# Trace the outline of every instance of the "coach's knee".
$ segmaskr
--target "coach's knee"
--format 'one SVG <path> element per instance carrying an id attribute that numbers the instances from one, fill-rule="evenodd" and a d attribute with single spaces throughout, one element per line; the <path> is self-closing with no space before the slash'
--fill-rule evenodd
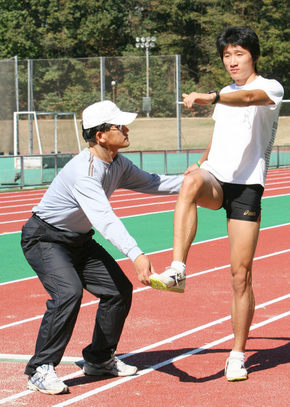
<path id="1" fill-rule="evenodd" d="M 70 285 L 68 288 L 67 286 L 59 296 L 58 300 L 59 304 L 61 307 L 66 306 L 74 307 L 79 305 L 81 302 L 83 294 L 83 288 L 81 284 L 77 284 L 79 285 Z"/>

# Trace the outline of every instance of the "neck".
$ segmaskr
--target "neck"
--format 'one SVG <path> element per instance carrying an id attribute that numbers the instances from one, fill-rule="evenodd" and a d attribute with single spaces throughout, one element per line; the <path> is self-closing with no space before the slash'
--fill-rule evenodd
<path id="1" fill-rule="evenodd" d="M 117 152 L 110 151 L 108 150 L 104 147 L 98 144 L 93 144 L 89 146 L 89 151 L 97 157 L 103 161 L 110 163 L 112 162 L 117 153 Z"/>
<path id="2" fill-rule="evenodd" d="M 248 84 L 254 81 L 258 76 L 259 75 L 255 72 L 254 72 L 246 79 L 240 80 L 236 80 L 235 82 L 237 86 L 242 86 L 246 84 Z"/>

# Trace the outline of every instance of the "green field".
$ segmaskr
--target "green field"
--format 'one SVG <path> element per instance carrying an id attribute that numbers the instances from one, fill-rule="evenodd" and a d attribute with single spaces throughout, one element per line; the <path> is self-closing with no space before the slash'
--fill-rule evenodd
<path id="1" fill-rule="evenodd" d="M 173 211 L 165 212 L 121 219 L 130 233 L 137 241 L 141 249 L 148 253 L 172 248 L 173 224 Z M 20 233 L 0 235 L 0 250 L 1 262 L 0 283 L 30 277 L 35 275 L 23 256 L 20 244 Z M 225 213 L 224 208 L 218 211 L 214 211 L 202 208 L 198 208 L 199 221 L 197 234 L 195 242 L 226 236 L 227 232 L 226 227 Z M 261 228 L 273 226 L 290 222 L 289 210 L 290 204 L 290 195 L 277 197 L 262 199 L 262 215 Z M 115 259 L 120 259 L 125 257 L 107 241 L 102 238 L 99 234 L 95 235 L 96 240 L 106 248 Z"/>

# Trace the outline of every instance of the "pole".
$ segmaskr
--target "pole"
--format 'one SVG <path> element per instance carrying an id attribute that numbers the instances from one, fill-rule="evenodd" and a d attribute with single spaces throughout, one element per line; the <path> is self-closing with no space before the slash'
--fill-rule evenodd
<path id="1" fill-rule="evenodd" d="M 100 78 L 101 96 L 101 101 L 104 101 L 105 99 L 105 57 L 100 57 Z"/>
<path id="2" fill-rule="evenodd" d="M 15 90 L 16 108 L 17 113 L 19 110 L 19 91 L 18 74 L 18 57 L 16 56 L 14 57 L 15 63 Z"/>
<path id="3" fill-rule="evenodd" d="M 146 94 L 147 98 L 149 98 L 149 47 L 146 47 Z M 149 117 L 149 112 L 147 112 L 147 117 Z M 148 100 L 150 99 L 146 99 Z"/>
<path id="4" fill-rule="evenodd" d="M 29 59 L 28 60 L 28 107 L 28 111 L 32 112 L 34 110 L 33 105 L 33 65 L 33 61 Z M 28 152 L 29 154 L 33 154 L 33 128 L 32 123 L 33 117 L 30 113 L 28 116 Z"/>
<path id="5" fill-rule="evenodd" d="M 176 106 L 177 126 L 177 142 L 178 150 L 181 150 L 182 147 L 181 142 L 181 103 L 179 102 L 181 97 L 180 93 L 180 83 L 181 79 L 180 70 L 180 55 L 176 55 Z"/>

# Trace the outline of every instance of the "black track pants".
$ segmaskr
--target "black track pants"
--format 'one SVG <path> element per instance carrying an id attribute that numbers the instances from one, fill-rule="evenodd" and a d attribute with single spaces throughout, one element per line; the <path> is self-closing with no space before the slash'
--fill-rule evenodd
<path id="1" fill-rule="evenodd" d="M 93 231 L 85 234 L 66 232 L 55 228 L 33 215 L 23 227 L 21 243 L 25 257 L 38 276 L 44 287 L 51 297 L 47 302 L 47 308 L 40 327 L 35 349 L 35 353 L 26 366 L 25 373 L 29 375 L 33 374 L 37 366 L 48 363 L 59 364 L 73 331 L 81 303 L 83 288 L 100 298 L 91 344 L 83 350 L 83 356 L 87 361 L 99 363 L 109 359 L 116 348 L 121 335 L 124 323 L 130 309 L 132 296 L 132 285 L 114 259 L 98 244 L 92 239 Z M 86 329 L 90 330 L 90 325 Z"/>

